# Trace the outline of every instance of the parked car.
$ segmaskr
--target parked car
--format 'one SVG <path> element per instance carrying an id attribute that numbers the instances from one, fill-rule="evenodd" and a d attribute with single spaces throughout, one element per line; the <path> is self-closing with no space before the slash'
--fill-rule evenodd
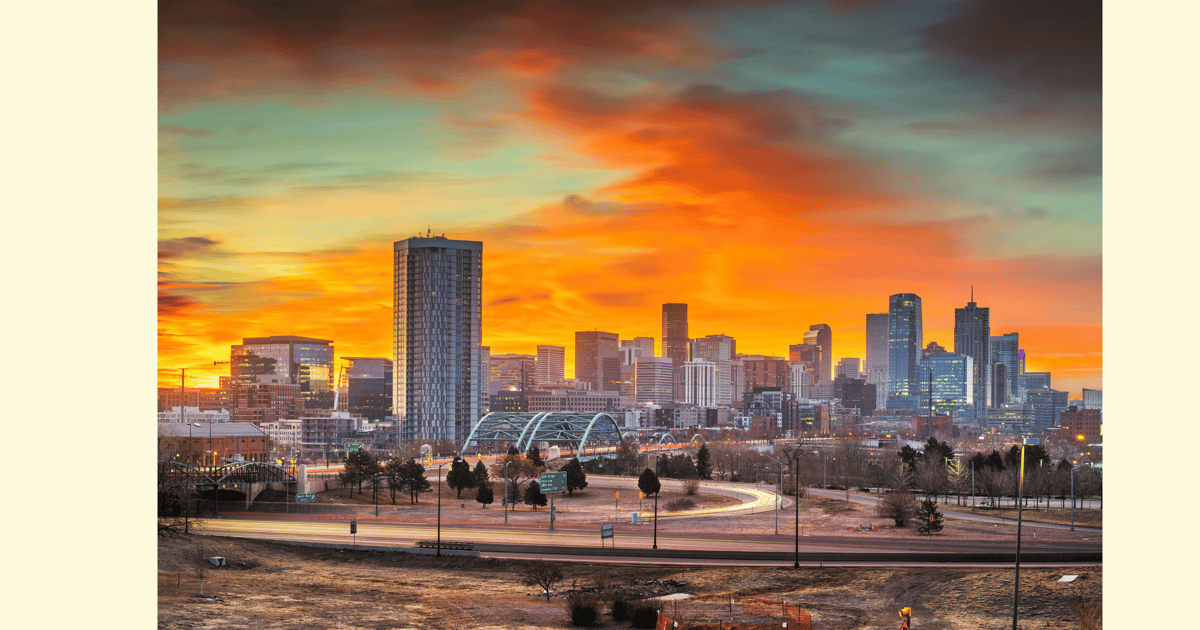
<path id="1" fill-rule="evenodd" d="M 978 504 L 978 507 L 983 508 L 990 508 L 994 506 L 988 501 L 983 501 Z"/>

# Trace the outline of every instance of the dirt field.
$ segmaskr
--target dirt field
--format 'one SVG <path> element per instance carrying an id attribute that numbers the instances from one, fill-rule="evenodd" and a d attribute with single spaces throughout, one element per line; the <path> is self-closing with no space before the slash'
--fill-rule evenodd
<path id="1" fill-rule="evenodd" d="M 913 609 L 913 628 L 932 629 L 1006 628 L 1011 618 L 1013 571 L 954 568 L 837 569 L 713 568 L 688 569 L 563 563 L 565 581 L 548 603 L 535 587 L 522 586 L 518 580 L 524 561 L 425 556 L 397 553 L 337 551 L 195 535 L 159 542 L 158 616 L 160 628 L 214 629 L 233 628 L 333 628 L 356 629 L 413 628 L 570 628 L 562 591 L 590 586 L 595 577 L 608 571 L 634 597 L 684 591 L 695 597 L 663 604 L 685 621 L 719 618 L 730 597 L 782 598 L 809 611 L 817 630 L 899 627 L 896 610 L 907 605 Z M 1071 603 L 1074 598 L 1100 599 L 1102 568 L 1088 567 L 1068 570 L 1023 568 L 1021 574 L 1021 615 L 1023 628 L 1079 628 Z M 224 556 L 229 566 L 205 571 L 203 592 L 222 601 L 199 599 L 200 580 L 187 558 L 201 550 L 205 556 Z M 600 627 L 630 627 L 612 621 L 605 609 Z M 1073 585 L 1057 581 L 1064 573 L 1080 575 Z"/>

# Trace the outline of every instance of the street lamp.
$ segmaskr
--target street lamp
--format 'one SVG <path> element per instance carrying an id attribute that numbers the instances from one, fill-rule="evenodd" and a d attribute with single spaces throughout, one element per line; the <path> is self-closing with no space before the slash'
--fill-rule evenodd
<path id="1" fill-rule="evenodd" d="M 1091 466 L 1087 462 L 1073 467 L 1070 472 L 1072 508 L 1071 509 L 1071 522 L 1070 531 L 1074 531 L 1074 511 L 1075 505 L 1074 484 L 1073 479 L 1075 470 L 1085 466 Z"/>
<path id="2" fill-rule="evenodd" d="M 192 426 L 198 427 L 200 423 L 188 423 L 189 429 L 189 458 L 188 469 L 186 470 L 184 507 L 185 511 L 185 534 L 189 533 L 189 516 L 190 490 L 192 483 L 192 465 L 189 460 L 192 460 Z"/>
<path id="3" fill-rule="evenodd" d="M 778 519 L 780 506 L 782 499 L 782 492 L 781 488 L 782 478 L 783 463 L 769 456 L 763 455 L 772 461 L 776 462 L 779 466 L 779 471 L 777 479 L 776 507 L 775 524 L 775 534 L 778 535 Z"/>
<path id="4" fill-rule="evenodd" d="M 504 486 L 505 490 L 504 511 L 504 521 L 507 525 L 508 519 L 507 515 L 508 499 L 508 478 L 507 476 L 508 466 L 514 462 L 510 461 L 506 462 L 504 466 Z"/>
<path id="5" fill-rule="evenodd" d="M 441 497 L 442 477 L 442 467 L 445 466 L 445 462 L 437 466 L 438 470 L 438 499 L 437 522 L 437 557 L 441 556 L 440 550 L 441 533 L 440 535 L 441 512 Z"/>
<path id="6" fill-rule="evenodd" d="M 1017 630 L 1017 626 L 1019 595 L 1019 576 L 1022 520 L 1021 521 L 1022 509 L 1025 451 L 1027 446 L 1035 446 L 1040 444 L 1040 440 L 1036 438 L 1024 438 L 1021 449 L 1021 454 L 1017 502 L 1018 512 L 1018 523 L 1015 562 L 1014 587 L 1013 620 L 1012 629 Z"/>

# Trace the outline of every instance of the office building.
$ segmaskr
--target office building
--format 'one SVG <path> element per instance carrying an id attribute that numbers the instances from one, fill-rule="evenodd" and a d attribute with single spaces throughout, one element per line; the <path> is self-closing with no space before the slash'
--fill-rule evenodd
<path id="1" fill-rule="evenodd" d="M 589 391 L 564 389 L 560 390 L 530 392 L 527 397 L 528 412 L 532 413 L 551 412 L 564 412 L 587 413 L 611 412 L 621 407 L 620 395 L 615 391 Z"/>
<path id="2" fill-rule="evenodd" d="M 202 410 L 198 407 L 188 407 L 182 409 L 174 407 L 165 411 L 157 411 L 157 419 L 158 423 L 180 422 L 185 423 L 199 422 L 203 423 L 216 422 L 230 422 L 230 414 L 229 410 Z"/>
<path id="3" fill-rule="evenodd" d="M 827 383 L 833 381 L 832 364 L 832 337 L 831 328 L 826 324 L 811 325 L 804 337 L 804 343 L 820 347 L 820 361 L 817 367 L 816 383 Z"/>
<path id="4" fill-rule="evenodd" d="M 489 382 L 490 394 L 506 391 L 527 391 L 537 388 L 537 356 L 528 354 L 511 354 L 494 354 L 489 356 Z"/>
<path id="5" fill-rule="evenodd" d="M 1082 397 L 1083 409 L 1089 409 L 1102 410 L 1102 390 L 1085 389 L 1082 390 Z"/>
<path id="6" fill-rule="evenodd" d="M 984 411 L 989 402 L 990 386 L 990 308 L 985 307 L 981 308 L 973 301 L 973 287 L 971 299 L 964 308 L 955 308 L 954 353 L 971 357 L 973 361 L 973 390 L 975 394 L 975 411 L 977 419 L 985 417 Z"/>
<path id="7" fill-rule="evenodd" d="M 819 382 L 818 377 L 821 361 L 821 349 L 819 345 L 803 343 L 799 344 L 789 345 L 789 362 L 793 365 L 800 364 L 804 364 L 806 368 L 805 372 L 809 380 L 809 387 L 813 389 Z"/>
<path id="8" fill-rule="evenodd" d="M 915 410 L 917 403 L 916 398 L 919 393 L 919 382 L 920 377 L 918 367 L 924 343 L 921 306 L 921 298 L 915 294 L 902 293 L 889 296 L 889 378 L 887 410 Z"/>
<path id="9" fill-rule="evenodd" d="M 258 424 L 286 419 L 298 419 L 304 415 L 306 407 L 300 385 L 284 382 L 281 378 L 268 375 L 256 375 L 259 381 L 248 384 L 234 383 L 234 407 L 231 411 L 231 420 L 235 422 Z"/>
<path id="10" fill-rule="evenodd" d="M 481 347 L 482 306 L 481 295 L 482 265 L 482 242 L 454 240 L 439 236 L 409 238 L 394 243 L 394 372 L 393 413 L 401 441 L 448 439 L 458 441 L 464 440 L 481 416 L 482 376 Z"/>
<path id="11" fill-rule="evenodd" d="M 734 393 L 732 373 L 732 362 L 735 353 L 736 343 L 734 339 L 722 334 L 717 334 L 695 339 L 690 343 L 689 356 L 693 359 L 703 359 L 711 362 L 716 366 L 717 393 L 716 406 L 730 407 L 734 399 Z"/>
<path id="12" fill-rule="evenodd" d="M 790 373 L 789 380 L 791 391 L 797 400 L 808 400 L 811 396 L 811 388 L 810 375 L 808 371 L 808 365 L 805 363 L 791 363 L 789 367 Z"/>
<path id="13" fill-rule="evenodd" d="M 1022 371 L 1022 363 L 1019 348 L 1019 334 L 1014 332 L 1002 335 L 990 337 L 990 358 L 993 364 L 1003 368 L 1004 387 L 993 387 L 996 397 L 992 400 L 992 406 L 999 406 L 1012 402 L 1020 402 L 1020 391 Z M 993 372 L 994 377 L 999 377 L 1000 369 Z"/>
<path id="14" fill-rule="evenodd" d="M 1051 372 L 1025 372 L 1025 385 L 1027 390 L 1042 389 L 1047 389 L 1052 387 L 1051 382 Z"/>
<path id="15" fill-rule="evenodd" d="M 866 354 L 864 370 L 870 379 L 871 372 L 878 370 L 882 371 L 884 378 L 881 389 L 886 397 L 886 376 L 889 363 L 889 313 L 884 313 L 866 314 Z"/>
<path id="16" fill-rule="evenodd" d="M 233 382 L 245 385 L 264 381 L 258 377 L 273 377 L 280 382 L 299 385 L 306 408 L 332 409 L 334 396 L 334 348 L 330 340 L 293 336 L 245 337 L 242 344 L 231 346 L 230 370 Z"/>
<path id="17" fill-rule="evenodd" d="M 489 409 L 491 389 L 490 384 L 490 346 L 480 346 L 480 365 L 479 369 L 480 377 L 480 409 L 481 417 L 490 411 Z"/>
<path id="18" fill-rule="evenodd" d="M 270 446 L 268 435 L 257 426 L 246 423 L 209 423 L 196 427 L 190 423 L 158 423 L 158 435 L 172 439 L 178 453 L 178 460 L 195 465 L 221 465 L 234 461 L 247 461 L 260 462 L 269 460 Z"/>
<path id="19" fill-rule="evenodd" d="M 392 414 L 393 374 L 393 363 L 390 359 L 374 357 L 342 357 L 342 360 L 350 362 L 345 368 L 345 387 L 340 410 L 362 416 L 373 422 L 385 421 Z"/>
<path id="20" fill-rule="evenodd" d="M 781 388 L 786 391 L 789 387 L 790 363 L 781 357 L 768 357 L 761 355 L 743 355 L 742 361 L 745 368 L 746 392 L 753 392 L 754 388 L 765 387 Z"/>
<path id="21" fill-rule="evenodd" d="M 919 397 L 917 407 L 918 414 L 924 416 L 939 415 L 950 415 L 964 422 L 970 423 L 976 421 L 974 398 L 974 371 L 973 358 L 962 354 L 935 351 L 925 358 L 920 365 Z"/>
<path id="22" fill-rule="evenodd" d="M 1075 407 L 1071 407 L 1060 413 L 1060 440 L 1068 440 L 1079 445 L 1098 444 L 1102 442 L 1102 409 L 1082 409 Z"/>
<path id="23" fill-rule="evenodd" d="M 841 358 L 836 366 L 834 378 L 843 377 L 857 379 L 862 379 L 861 360 L 858 358 Z"/>
<path id="24" fill-rule="evenodd" d="M 684 365 L 685 377 L 685 403 L 702 407 L 717 407 L 719 398 L 718 392 L 720 387 L 718 376 L 718 367 L 716 362 L 700 358 L 689 361 Z"/>
<path id="25" fill-rule="evenodd" d="M 860 416 L 870 416 L 876 409 L 877 396 L 875 384 L 867 383 L 865 379 L 855 378 L 843 375 L 836 378 L 833 383 L 833 398 L 840 400 L 842 407 L 857 409 Z"/>
<path id="26" fill-rule="evenodd" d="M 551 345 L 537 345 L 536 371 L 536 386 L 558 385 L 565 382 L 565 347 Z"/>
<path id="27" fill-rule="evenodd" d="M 676 371 L 674 378 L 674 400 L 683 401 L 684 376 L 681 367 L 691 358 L 688 354 L 690 340 L 688 324 L 688 305 L 681 303 L 669 303 L 662 306 L 662 356 L 671 358 Z"/>
<path id="28" fill-rule="evenodd" d="M 650 337 L 634 337 L 636 338 L 625 340 L 620 340 L 620 348 L 636 348 L 640 349 L 640 356 L 648 357 L 655 356 L 655 345 L 654 338 Z"/>
<path id="29" fill-rule="evenodd" d="M 575 379 L 589 383 L 592 391 L 619 391 L 619 384 L 621 380 L 621 354 L 619 349 L 617 333 L 594 331 L 581 331 L 575 333 Z"/>
<path id="30" fill-rule="evenodd" d="M 1032 407 L 1034 415 L 1034 432 L 1041 432 L 1052 427 L 1059 426 L 1059 414 L 1068 408 L 1068 397 L 1067 392 L 1059 391 L 1046 387 L 1027 390 L 1027 403 Z"/>
<path id="31" fill-rule="evenodd" d="M 195 407 L 202 411 L 218 411 L 229 408 L 229 404 L 224 398 L 222 390 L 218 388 L 185 388 L 183 396 L 187 397 L 185 402 L 181 400 L 181 391 L 179 387 L 169 387 L 165 388 L 159 387 L 158 392 L 158 398 L 157 411 L 161 412 L 180 407 L 182 402 L 184 407 Z"/>
<path id="32" fill-rule="evenodd" d="M 673 402 L 674 387 L 673 386 L 674 372 L 672 360 L 668 357 L 640 357 L 636 360 L 635 369 L 635 396 L 638 404 L 669 404 Z"/>

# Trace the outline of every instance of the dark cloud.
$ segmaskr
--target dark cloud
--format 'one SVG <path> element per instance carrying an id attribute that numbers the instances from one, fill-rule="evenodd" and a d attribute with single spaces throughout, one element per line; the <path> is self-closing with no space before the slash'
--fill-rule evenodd
<path id="1" fill-rule="evenodd" d="M 185 295 L 175 294 L 163 291 L 159 291 L 158 296 L 158 316 L 165 317 L 184 315 L 195 311 L 201 302 Z"/>
<path id="2" fill-rule="evenodd" d="M 181 257 L 184 255 L 212 247 L 219 242 L 203 237 L 187 237 L 182 238 L 163 240 L 158 241 L 158 259 L 172 259 Z"/>
<path id="3" fill-rule="evenodd" d="M 1027 89 L 1100 93 L 1102 77 L 1102 9 L 1100 0 L 1041 0 L 1034 2 L 975 0 L 964 4 L 949 18 L 925 29 L 923 33 L 927 46 L 935 52 L 962 63 L 973 72 L 989 74 L 1018 87 Z"/>
<path id="4" fill-rule="evenodd" d="M 658 255 L 650 254 L 643 254 L 629 257 L 613 264 L 613 267 L 618 270 L 624 275 L 643 278 L 656 276 L 664 272 L 666 268 L 663 261 Z"/>
<path id="5" fill-rule="evenodd" d="M 1033 167 L 1028 171 L 1028 175 L 1033 178 L 1045 181 L 1068 181 L 1096 177 L 1100 177 L 1102 173 L 1102 158 L 1098 148 L 1094 150 L 1084 150 L 1041 156 L 1033 160 Z"/>
<path id="6" fill-rule="evenodd" d="M 517 295 L 506 295 L 488 302 L 486 306 L 492 307 L 507 304 L 516 303 L 521 301 L 521 297 Z"/>

